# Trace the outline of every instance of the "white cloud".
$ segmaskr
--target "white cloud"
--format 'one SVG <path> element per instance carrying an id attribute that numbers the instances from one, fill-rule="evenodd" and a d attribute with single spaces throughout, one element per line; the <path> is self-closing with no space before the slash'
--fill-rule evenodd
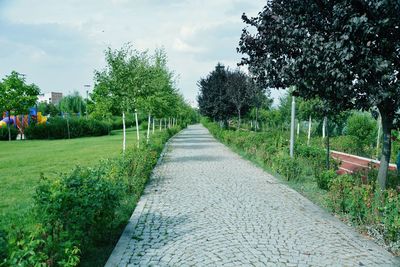
<path id="1" fill-rule="evenodd" d="M 213 69 L 216 63 L 220 61 L 233 68 L 240 59 L 235 50 L 239 41 L 241 30 L 245 25 L 241 21 L 241 15 L 244 11 L 254 16 L 264 5 L 266 1 L 226 0 L 111 0 L 66 0 L 62 1 L 42 0 L 15 0 L 0 2 L 0 41 L 1 47 L 0 78 L 9 73 L 14 69 L 27 74 L 28 80 L 37 83 L 44 91 L 57 89 L 67 93 L 79 88 L 83 92 L 83 86 L 93 79 L 93 69 L 103 68 L 103 51 L 109 46 L 117 48 L 130 41 L 137 49 L 143 50 L 147 49 L 152 50 L 158 47 L 165 47 L 169 58 L 169 65 L 180 77 L 178 85 L 187 99 L 195 100 L 197 93 L 197 80 Z"/>

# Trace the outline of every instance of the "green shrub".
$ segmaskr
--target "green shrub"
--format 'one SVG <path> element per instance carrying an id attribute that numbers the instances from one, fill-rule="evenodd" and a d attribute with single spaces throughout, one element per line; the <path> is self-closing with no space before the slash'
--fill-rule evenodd
<path id="1" fill-rule="evenodd" d="M 35 211 L 35 229 L 8 229 L 9 233 L 0 231 L 0 266 L 53 266 L 77 266 L 80 262 L 81 256 L 90 251 L 93 247 L 109 245 L 120 235 L 120 231 L 130 216 L 135 203 L 139 199 L 148 178 L 166 141 L 173 135 L 179 131 L 180 127 L 175 127 L 152 135 L 150 144 L 141 143 L 139 148 L 131 148 L 118 158 L 101 161 L 98 165 L 92 168 L 83 168 L 77 167 L 70 173 L 64 174 L 52 181 L 42 177 L 34 195 Z"/>
<path id="2" fill-rule="evenodd" d="M 113 116 L 111 119 L 111 126 L 113 130 L 122 129 L 123 127 L 122 117 L 120 116 Z M 126 113 L 125 123 L 126 127 L 134 127 L 135 125 L 135 119 L 133 115 L 127 114 Z M 141 120 L 140 116 L 138 119 L 138 123 L 140 124 L 142 120 Z"/>
<path id="3" fill-rule="evenodd" d="M 346 212 L 348 211 L 349 203 L 349 197 L 354 184 L 354 179 L 350 175 L 344 174 L 346 175 L 340 175 L 331 181 L 330 186 L 330 190 L 328 194 L 329 196 L 329 203 L 328 203 L 332 210 L 336 212 Z"/>
<path id="4" fill-rule="evenodd" d="M 320 189 L 328 190 L 332 181 L 337 177 L 336 171 L 334 170 L 326 170 L 316 174 L 315 176 L 317 184 Z"/>
<path id="5" fill-rule="evenodd" d="M 35 125 L 31 125 L 25 129 L 25 135 L 27 139 L 64 139 L 68 138 L 68 124 L 69 126 L 69 130 L 70 138 L 73 138 L 89 136 L 96 136 L 107 135 L 110 129 L 110 125 L 106 122 L 98 121 L 94 119 L 74 118 L 67 120 L 61 117 L 55 117 L 49 119 L 48 123 L 44 124 Z"/>
<path id="6" fill-rule="evenodd" d="M 313 160 L 314 159 L 318 158 L 322 158 L 324 157 L 326 153 L 324 149 L 314 146 L 308 146 L 301 144 L 297 144 L 295 147 L 295 151 L 296 155 L 302 157 Z"/>
<path id="7" fill-rule="evenodd" d="M 381 213 L 380 222 L 384 225 L 384 237 L 391 241 L 396 241 L 400 240 L 400 196 L 398 192 L 394 190 L 391 189 L 384 191 L 383 196 L 384 201 L 380 207 L 378 208 Z"/>
<path id="8" fill-rule="evenodd" d="M 9 136 L 8 127 L 1 127 L 0 130 L 0 140 L 7 141 L 9 140 Z M 11 135 L 11 139 L 14 140 L 15 140 L 18 134 L 18 130 L 15 127 L 11 126 L 10 129 Z"/>
<path id="9" fill-rule="evenodd" d="M 289 155 L 283 154 L 278 154 L 275 158 L 274 163 L 275 161 L 275 170 L 289 181 L 290 180 L 299 180 L 301 176 L 302 172 L 302 167 L 298 160 L 290 157 Z"/>

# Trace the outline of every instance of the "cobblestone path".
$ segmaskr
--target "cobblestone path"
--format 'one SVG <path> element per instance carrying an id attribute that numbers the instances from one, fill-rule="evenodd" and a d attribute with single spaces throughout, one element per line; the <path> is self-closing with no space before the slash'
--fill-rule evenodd
<path id="1" fill-rule="evenodd" d="M 157 167 L 131 219 L 106 266 L 301 266 L 400 266 L 399 261 L 382 248 L 358 234 L 353 230 L 293 190 L 282 184 L 272 176 L 243 159 L 215 140 L 203 126 L 197 125 L 188 128 L 171 140 L 168 150 L 161 163 Z"/>

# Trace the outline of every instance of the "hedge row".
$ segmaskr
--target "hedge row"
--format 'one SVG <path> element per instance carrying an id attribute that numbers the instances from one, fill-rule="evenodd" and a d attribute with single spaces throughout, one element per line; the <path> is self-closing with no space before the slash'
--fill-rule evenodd
<path id="1" fill-rule="evenodd" d="M 72 118 L 68 120 L 60 117 L 49 118 L 49 122 L 45 124 L 31 125 L 25 129 L 25 137 L 28 139 L 62 139 L 82 137 L 89 136 L 100 136 L 109 134 L 111 127 L 108 123 L 92 119 L 76 118 Z"/>
<path id="2" fill-rule="evenodd" d="M 6 127 L 1 127 L 0 130 L 0 140 L 4 141 L 9 140 L 9 135 L 8 128 Z M 14 140 L 15 140 L 18 134 L 18 130 L 15 127 L 11 127 L 10 129 L 11 135 L 11 139 Z"/>
<path id="3" fill-rule="evenodd" d="M 89 250 L 105 244 L 113 245 L 118 238 L 144 188 L 146 182 L 166 141 L 173 135 L 179 131 L 177 127 L 153 134 L 150 145 L 142 143 L 139 148 L 134 148 L 117 158 L 104 161 L 92 168 L 86 168 L 76 167 L 71 173 L 65 174 L 54 180 L 42 178 L 34 196 L 35 207 L 34 211 L 37 228 L 30 231 L 13 230 L 8 233 L 0 231 L 0 266 L 77 266 L 81 261 L 81 257 L 86 254 Z M 107 255 L 102 255 L 106 261 Z"/>

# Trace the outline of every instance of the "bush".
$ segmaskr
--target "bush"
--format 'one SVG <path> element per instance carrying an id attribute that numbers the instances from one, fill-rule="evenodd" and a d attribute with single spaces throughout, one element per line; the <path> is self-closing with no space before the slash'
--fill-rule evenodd
<path id="1" fill-rule="evenodd" d="M 352 188 L 354 184 L 354 180 L 352 176 L 345 174 L 346 175 L 341 175 L 332 180 L 330 184 L 330 190 L 328 194 L 329 196 L 329 202 L 328 204 L 334 212 L 348 212 L 349 202 L 349 198 Z"/>
<path id="2" fill-rule="evenodd" d="M 68 138 L 68 124 L 69 126 L 69 132 L 70 138 L 73 138 L 89 136 L 98 136 L 105 135 L 109 134 L 110 126 L 108 123 L 100 121 L 94 119 L 74 118 L 67 120 L 61 117 L 56 117 L 49 119 L 48 124 L 31 125 L 25 129 L 25 135 L 27 139 L 64 139 Z"/>
<path id="3" fill-rule="evenodd" d="M 113 116 L 111 119 L 111 126 L 113 130 L 122 129 L 123 127 L 122 117 L 120 116 Z M 134 127 L 135 125 L 135 119 L 133 115 L 127 114 L 126 113 L 125 123 L 126 127 Z M 141 122 L 142 121 L 140 117 L 138 119 L 139 126 Z"/>
<path id="4" fill-rule="evenodd" d="M 290 157 L 289 155 L 283 154 L 278 154 L 275 158 L 274 163 L 275 161 L 275 170 L 289 181 L 290 180 L 297 180 L 301 177 L 302 171 L 302 167 L 298 160 Z"/>
<path id="5" fill-rule="evenodd" d="M 320 189 L 328 190 L 332 181 L 337 177 L 336 171 L 334 170 L 326 170 L 316 174 L 315 176 L 317 184 Z"/>
<path id="6" fill-rule="evenodd" d="M 348 118 L 347 125 L 347 134 L 353 137 L 352 139 L 355 149 L 358 154 L 364 154 L 367 148 L 372 147 L 376 140 L 376 135 L 377 127 L 376 129 L 377 124 L 370 114 L 364 113 L 354 113 Z"/>
<path id="7" fill-rule="evenodd" d="M 0 230 L 0 256 L 6 255 L 5 266 L 77 266 L 80 262 L 80 257 L 98 244 L 111 243 L 120 235 L 121 226 L 125 225 L 131 213 L 135 202 L 139 199 L 148 178 L 166 141 L 174 134 L 178 132 L 179 128 L 175 127 L 151 136 L 153 141 L 148 145 L 143 141 L 139 148 L 134 148 L 117 158 L 103 161 L 98 165 L 92 168 L 85 168 L 77 167 L 70 173 L 62 175 L 58 178 L 53 180 L 42 178 L 34 196 L 36 219 L 36 228 L 29 231 L 18 229 L 11 230 L 7 240 Z"/>
<path id="8" fill-rule="evenodd" d="M 10 140 L 9 139 L 8 127 L 1 127 L 0 130 L 0 140 L 6 141 Z M 18 134 L 18 130 L 14 127 L 10 127 L 11 137 L 12 140 L 16 140 L 16 138 Z"/>

